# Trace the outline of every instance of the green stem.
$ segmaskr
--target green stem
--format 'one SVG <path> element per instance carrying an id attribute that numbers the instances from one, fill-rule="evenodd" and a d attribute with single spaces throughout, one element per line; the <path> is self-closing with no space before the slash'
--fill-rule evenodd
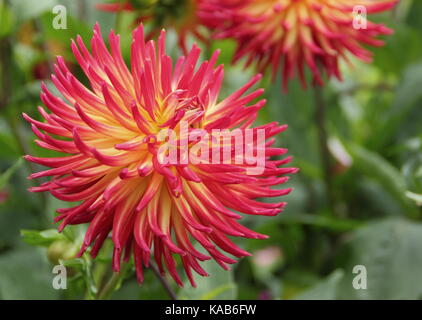
<path id="1" fill-rule="evenodd" d="M 106 300 L 110 299 L 110 298 L 117 288 L 118 283 L 119 284 L 122 274 L 122 272 L 116 273 L 114 272 L 112 276 L 104 287 L 99 294 L 97 299 L 100 300 Z"/>
<path id="2" fill-rule="evenodd" d="M 176 294 L 167 280 L 163 277 L 155 264 L 151 262 L 150 264 L 150 268 L 154 273 L 159 280 L 169 296 L 171 300 L 178 300 Z"/>
<path id="3" fill-rule="evenodd" d="M 116 15 L 115 22 L 115 31 L 117 35 L 119 33 L 122 22 L 122 15 L 124 10 L 118 10 Z M 124 3 L 121 0 L 117 2 L 122 5 Z"/>
<path id="4" fill-rule="evenodd" d="M 112 295 L 120 286 L 124 276 L 130 265 L 130 263 L 125 263 L 121 268 L 120 272 L 114 272 L 108 281 L 105 285 L 99 292 L 97 296 L 97 300 L 106 300 L 110 299 Z"/>
<path id="5" fill-rule="evenodd" d="M 96 285 L 97 288 L 101 288 L 103 287 L 103 283 L 109 267 L 107 264 L 103 263 L 97 262 L 94 267 L 93 274 L 94 281 Z M 107 239 L 104 243 L 102 248 L 102 252 L 108 254 L 113 254 L 111 253 L 113 249 L 111 240 Z"/>
<path id="6" fill-rule="evenodd" d="M 333 209 L 333 204 L 334 200 L 333 193 L 333 185 L 332 181 L 331 164 L 330 154 L 328 144 L 328 136 L 326 126 L 326 107 L 321 87 L 315 84 L 314 89 L 315 111 L 315 120 L 318 132 L 318 137 L 320 150 L 321 162 L 323 169 L 323 176 L 326 188 L 327 193 L 328 203 L 331 209 Z"/>
<path id="7" fill-rule="evenodd" d="M 121 283 L 123 277 L 126 272 L 128 267 L 131 264 L 127 263 L 122 267 L 122 270 L 118 273 L 113 272 L 113 274 L 103 288 L 99 292 L 97 296 L 97 300 L 106 300 L 110 299 L 113 293 L 117 290 Z M 169 296 L 173 300 L 177 300 L 177 296 L 171 286 L 165 278 L 160 273 L 156 265 L 151 262 L 149 267 L 157 277 Z"/>

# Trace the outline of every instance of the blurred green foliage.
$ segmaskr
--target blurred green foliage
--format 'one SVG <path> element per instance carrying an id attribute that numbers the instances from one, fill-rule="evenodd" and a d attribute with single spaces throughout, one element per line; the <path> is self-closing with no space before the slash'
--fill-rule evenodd
<path id="1" fill-rule="evenodd" d="M 273 218 L 244 217 L 245 224 L 272 237 L 263 241 L 241 239 L 236 241 L 255 256 L 244 259 L 230 271 L 223 271 L 211 262 L 203 264 L 211 277 L 197 279 L 198 289 L 186 287 L 178 291 L 180 299 L 418 299 L 422 298 L 422 247 L 421 207 L 422 203 L 422 26 L 422 1 L 402 0 L 396 10 L 376 17 L 395 30 L 395 34 L 385 39 L 386 46 L 374 49 L 375 58 L 373 64 L 362 64 L 354 59 L 354 69 L 343 66 L 344 82 L 331 81 L 324 89 L 333 183 L 330 202 L 324 182 L 315 122 L 315 104 L 312 90 L 304 91 L 297 82 L 292 82 L 288 94 L 280 92 L 280 79 L 273 83 L 265 77 L 261 85 L 266 88 L 267 106 L 261 111 L 259 122 L 276 121 L 289 124 L 289 129 L 279 137 L 277 144 L 288 148 L 301 172 L 293 177 L 288 184 L 296 189 L 287 199 L 289 203 L 285 213 Z M 116 14 L 101 12 L 93 7 L 98 1 L 59 1 L 68 9 L 68 30 L 54 30 L 51 23 L 54 16 L 51 10 L 58 1 L 0 0 L 0 113 L 0 299 L 69 299 L 94 298 L 98 290 L 111 275 L 109 243 L 95 262 L 86 257 L 72 259 L 82 240 L 84 226 L 71 228 L 62 236 L 52 229 L 55 208 L 67 206 L 48 195 L 31 194 L 25 190 L 32 185 L 25 177 L 38 167 L 22 163 L 21 156 L 28 153 L 44 156 L 53 154 L 34 145 L 29 126 L 21 120 L 21 113 L 26 112 L 35 117 L 41 80 L 50 83 L 49 76 L 56 53 L 62 55 L 80 79 L 85 79 L 70 52 L 70 39 L 79 34 L 88 42 L 93 24 L 98 20 L 105 35 L 118 22 L 124 53 L 128 59 L 134 13 L 125 13 L 116 18 Z M 130 265 L 118 290 L 112 297 L 116 299 L 168 299 L 166 293 L 151 271 L 147 271 L 144 285 L 139 288 Z M 230 65 L 234 46 L 231 41 L 214 41 L 211 47 L 223 50 L 219 61 L 225 64 L 226 81 L 223 90 L 223 96 L 244 84 L 255 71 Z M 65 264 L 70 271 L 69 290 L 54 290 L 51 285 L 53 276 L 51 258 Z M 355 265 L 365 265 L 368 273 L 368 290 L 355 290 L 352 286 Z M 169 50 L 173 56 L 180 54 L 175 44 L 175 38 L 170 31 Z"/>

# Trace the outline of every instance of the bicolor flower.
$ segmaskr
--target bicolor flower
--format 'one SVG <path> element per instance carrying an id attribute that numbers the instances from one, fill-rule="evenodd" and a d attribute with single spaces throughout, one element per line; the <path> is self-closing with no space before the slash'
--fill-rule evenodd
<path id="1" fill-rule="evenodd" d="M 218 51 L 209 60 L 198 64 L 200 50 L 195 44 L 186 56 L 179 57 L 175 65 L 166 53 L 164 30 L 157 41 L 144 41 L 144 30 L 142 25 L 133 31 L 130 66 L 126 65 L 122 57 L 118 35 L 111 31 L 109 36 L 110 50 L 106 47 L 97 24 L 91 42 L 91 53 L 79 36 L 71 45 L 75 57 L 89 81 L 88 88 L 71 73 L 61 57 L 57 58 L 52 81 L 62 97 L 57 96 L 42 84 L 41 99 L 50 112 L 41 107 L 37 108 L 44 120 L 38 121 L 24 114 L 37 138 L 36 142 L 40 147 L 63 153 L 58 157 L 44 158 L 26 155 L 26 159 L 52 169 L 30 174 L 30 179 L 51 177 L 48 181 L 29 190 L 35 192 L 48 192 L 61 201 L 78 202 L 75 207 L 59 209 L 55 222 L 60 222 L 59 232 L 68 225 L 89 224 L 80 254 L 88 250 L 94 258 L 109 235 L 114 243 L 113 268 L 118 273 L 122 261 L 133 256 L 139 282 L 143 280 L 143 267 L 148 266 L 152 257 L 163 274 L 168 272 L 180 286 L 182 282 L 176 267 L 179 260 L 193 286 L 192 270 L 203 276 L 208 275 L 198 262 L 213 259 L 225 269 L 237 261 L 232 258 L 250 255 L 234 243 L 228 236 L 262 239 L 267 237 L 251 230 L 238 223 L 243 214 L 266 216 L 274 216 L 282 211 L 286 202 L 262 202 L 257 198 L 280 197 L 292 190 L 272 188 L 287 182 L 286 174 L 297 172 L 295 168 L 285 167 L 290 161 L 290 157 L 277 157 L 286 153 L 286 149 L 273 147 L 275 136 L 285 130 L 287 126 L 271 123 L 257 127 L 251 126 L 266 100 L 257 100 L 264 90 L 249 90 L 261 77 L 256 76 L 241 88 L 225 99 L 219 99 L 219 92 L 223 82 L 223 65 L 217 65 Z M 178 142 L 186 139 L 178 133 L 183 125 L 187 130 L 185 134 L 210 133 L 212 137 L 199 151 L 194 141 L 189 140 L 184 149 L 189 151 L 189 161 L 167 163 L 163 160 L 167 155 L 165 146 L 170 141 L 160 138 L 161 133 L 172 130 L 177 135 L 172 146 L 166 150 L 182 153 Z M 217 145 L 231 145 L 212 135 L 213 130 L 232 130 L 250 137 L 242 148 L 229 148 L 231 158 L 223 158 L 220 163 L 211 162 L 204 157 L 205 151 L 221 153 Z M 264 154 L 264 165 L 261 172 L 248 175 L 248 169 L 254 169 L 253 158 L 258 153 Z M 260 133 L 266 134 L 263 143 L 256 143 Z M 241 163 L 238 156 L 249 153 Z M 198 249 L 193 243 L 198 243 L 202 249 Z"/>
<path id="2" fill-rule="evenodd" d="M 274 78 L 282 68 L 283 88 L 287 90 L 289 80 L 293 78 L 298 74 L 303 86 L 306 87 L 305 66 L 312 72 L 314 84 L 322 85 L 324 73 L 329 77 L 342 78 L 339 68 L 339 61 L 344 60 L 350 64 L 349 59 L 350 54 L 366 62 L 370 62 L 373 54 L 365 46 L 382 46 L 383 42 L 378 36 L 391 34 L 393 31 L 384 26 L 367 20 L 367 15 L 388 10 L 396 4 L 398 0 L 224 0 L 205 0 L 198 15 L 203 23 L 209 27 L 216 30 L 215 38 L 234 38 L 237 43 L 237 50 L 234 57 L 234 63 L 242 58 L 246 58 L 246 65 L 256 62 L 258 69 L 262 72 L 270 67 Z"/>

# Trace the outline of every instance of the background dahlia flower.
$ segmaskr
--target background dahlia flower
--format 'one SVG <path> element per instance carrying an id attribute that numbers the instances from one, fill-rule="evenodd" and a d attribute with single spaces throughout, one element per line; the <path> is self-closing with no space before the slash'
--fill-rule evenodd
<path id="1" fill-rule="evenodd" d="M 122 1 L 115 3 L 110 3 L 98 4 L 97 7 L 99 10 L 111 12 L 128 11 L 135 11 L 138 15 L 136 20 L 136 24 L 143 22 L 152 22 L 150 32 L 146 33 L 147 40 L 158 36 L 162 28 L 173 28 L 177 32 L 178 44 L 185 54 L 187 54 L 187 47 L 186 40 L 189 34 L 193 35 L 195 38 L 205 42 L 206 38 L 203 34 L 200 29 L 201 24 L 197 15 L 199 5 L 204 0 L 177 0 L 173 1 L 151 0 L 133 0 L 131 1 Z"/>
<path id="2" fill-rule="evenodd" d="M 339 70 L 339 59 L 349 62 L 347 55 L 349 53 L 366 62 L 371 62 L 372 53 L 363 47 L 364 45 L 383 46 L 383 42 L 375 37 L 389 34 L 393 32 L 383 25 L 366 21 L 366 27 L 361 23 L 366 14 L 358 15 L 363 7 L 367 14 L 381 12 L 392 8 L 399 0 L 224 0 L 205 0 L 201 7 L 199 15 L 203 23 L 209 27 L 217 30 L 215 38 L 234 38 L 238 45 L 234 58 L 235 62 L 246 56 L 246 66 L 256 61 L 259 70 L 263 71 L 271 65 L 274 78 L 281 64 L 284 89 L 287 89 L 288 80 L 295 77 L 298 73 L 303 86 L 306 87 L 305 72 L 305 65 L 312 71 L 314 83 L 323 85 L 323 72 L 329 77 L 333 76 L 341 80 L 341 74 Z"/>
<path id="3" fill-rule="evenodd" d="M 187 123 L 189 134 L 200 129 L 207 132 L 217 129 L 238 129 L 242 132 L 252 130 L 253 141 L 257 140 L 258 130 L 263 130 L 267 140 L 285 130 L 286 126 L 273 123 L 254 128 L 250 127 L 260 109 L 265 105 L 265 99 L 247 106 L 263 93 L 263 89 L 246 93 L 261 77 L 257 76 L 224 100 L 219 101 L 218 97 L 223 78 L 223 66 L 216 66 L 218 51 L 196 69 L 201 50 L 194 45 L 187 56 L 180 57 L 174 66 L 165 49 L 165 31 L 161 33 L 158 42 L 144 42 L 144 30 L 142 25 L 133 31 L 130 68 L 123 61 L 120 49 L 119 37 L 112 30 L 109 37 L 110 47 L 108 51 L 97 24 L 91 42 L 91 54 L 79 36 L 71 46 L 76 59 L 90 82 L 90 88 L 83 85 L 68 69 L 61 57 L 57 58 L 52 81 L 64 98 L 56 97 L 43 83 L 41 97 L 50 114 L 42 107 L 37 108 L 45 121 L 37 121 L 24 114 L 25 119 L 30 122 L 39 146 L 67 154 L 52 158 L 41 158 L 27 155 L 25 159 L 52 168 L 31 175 L 30 179 L 52 177 L 49 181 L 29 190 L 36 192 L 49 192 L 60 200 L 80 203 L 72 208 L 59 209 L 55 221 L 60 222 L 59 231 L 68 225 L 89 223 L 80 254 L 90 247 L 90 253 L 94 258 L 111 232 L 114 245 L 113 270 L 119 272 L 122 259 L 129 259 L 133 254 L 139 282 L 143 280 L 143 266 L 148 266 L 152 254 L 162 274 L 167 270 L 178 284 L 183 285 L 175 266 L 178 257 L 193 286 L 192 269 L 202 276 L 208 275 L 198 262 L 213 258 L 223 269 L 236 261 L 224 253 L 239 257 L 250 255 L 230 241 L 229 236 L 263 239 L 267 236 L 250 231 L 236 221 L 242 217 L 237 212 L 253 215 L 275 216 L 282 211 L 285 202 L 265 203 L 253 200 L 262 197 L 277 197 L 289 193 L 290 189 L 275 190 L 269 187 L 284 183 L 288 178 L 282 175 L 296 172 L 295 168 L 279 168 L 290 161 L 289 157 L 282 160 L 270 160 L 270 156 L 286 154 L 286 149 L 272 147 L 275 138 L 265 141 L 261 151 L 254 143 L 244 146 L 254 152 L 265 151 L 265 166 L 259 175 L 249 175 L 246 170 L 251 166 L 246 163 L 236 164 L 232 161 L 216 164 L 207 162 L 193 163 L 161 164 L 159 149 L 165 142 L 159 142 L 157 135 L 164 129 L 178 130 L 183 122 Z M 194 248 L 193 239 L 205 249 L 201 252 Z M 237 155 L 240 151 L 235 147 L 231 152 Z"/>

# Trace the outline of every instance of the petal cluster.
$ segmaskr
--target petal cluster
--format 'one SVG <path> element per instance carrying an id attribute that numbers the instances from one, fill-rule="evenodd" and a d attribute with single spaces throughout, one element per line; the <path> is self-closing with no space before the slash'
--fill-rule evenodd
<path id="1" fill-rule="evenodd" d="M 143 280 L 143 267 L 148 266 L 153 256 L 162 274 L 168 272 L 180 286 L 182 281 L 176 267 L 180 263 L 193 286 L 192 270 L 203 276 L 208 275 L 198 262 L 213 259 L 225 269 L 237 260 L 232 257 L 242 257 L 250 254 L 237 246 L 229 237 L 241 237 L 263 239 L 267 236 L 252 231 L 238 223 L 242 214 L 273 216 L 282 211 L 285 202 L 260 202 L 257 197 L 279 197 L 290 192 L 289 188 L 278 190 L 271 188 L 287 181 L 286 174 L 297 172 L 295 168 L 283 167 L 290 161 L 290 157 L 273 159 L 286 153 L 286 149 L 273 147 L 275 136 L 286 129 L 285 125 L 271 123 L 257 127 L 251 127 L 259 111 L 264 105 L 266 100 L 257 100 L 264 90 L 249 90 L 261 77 L 256 76 L 240 89 L 221 101 L 219 95 L 224 76 L 222 65 L 216 65 L 218 51 L 210 59 L 198 64 L 201 50 L 194 45 L 186 57 L 182 56 L 174 64 L 166 52 L 164 30 L 157 41 L 145 41 L 142 25 L 133 31 L 130 67 L 123 60 L 118 36 L 112 30 L 109 36 L 110 49 L 105 45 L 98 25 L 95 25 L 90 51 L 79 36 L 71 45 L 73 53 L 89 82 L 87 87 L 71 73 L 61 57 L 57 57 L 52 80 L 61 97 L 42 85 L 41 100 L 48 109 L 37 108 L 44 121 L 38 121 L 24 114 L 37 138 L 36 142 L 40 147 L 60 152 L 59 157 L 43 158 L 27 155 L 25 159 L 51 168 L 31 175 L 30 179 L 50 177 L 48 181 L 30 190 L 34 192 L 49 192 L 59 200 L 79 203 L 73 207 L 60 209 L 54 222 L 60 222 L 59 231 L 68 225 L 89 224 L 80 254 L 88 250 L 95 257 L 105 241 L 110 235 L 114 244 L 113 269 L 119 272 L 121 262 L 133 256 L 139 282 Z M 265 166 L 259 174 L 252 175 L 247 172 L 253 166 L 250 161 L 239 163 L 233 160 L 240 152 L 237 147 L 229 150 L 234 157 L 220 163 L 193 161 L 163 164 L 159 150 L 166 142 L 159 139 L 159 132 L 171 129 L 177 132 L 184 123 L 188 133 L 235 129 L 250 134 L 251 142 L 244 146 L 252 151 L 252 155 L 261 152 L 265 155 Z M 258 132 L 265 132 L 264 145 L 257 144 Z M 186 147 L 190 152 L 196 146 L 190 142 Z M 176 140 L 183 140 L 180 132 Z M 193 246 L 196 241 L 202 249 Z"/>
<path id="2" fill-rule="evenodd" d="M 371 61 L 372 53 L 366 49 L 364 45 L 377 46 L 383 45 L 383 41 L 379 40 L 377 36 L 390 34 L 392 31 L 384 26 L 367 20 L 369 14 L 385 11 L 392 8 L 398 0 L 224 0 L 204 0 L 199 15 L 203 23 L 209 27 L 217 30 L 216 38 L 234 38 L 238 45 L 234 61 L 246 57 L 246 65 L 256 62 L 259 70 L 263 71 L 271 66 L 274 77 L 282 69 L 283 86 L 286 90 L 289 79 L 294 78 L 298 74 L 303 86 L 306 87 L 305 66 L 311 70 L 314 83 L 322 85 L 324 72 L 330 77 L 342 78 L 339 68 L 339 60 L 343 59 L 348 62 L 349 53 L 366 62 Z"/>

